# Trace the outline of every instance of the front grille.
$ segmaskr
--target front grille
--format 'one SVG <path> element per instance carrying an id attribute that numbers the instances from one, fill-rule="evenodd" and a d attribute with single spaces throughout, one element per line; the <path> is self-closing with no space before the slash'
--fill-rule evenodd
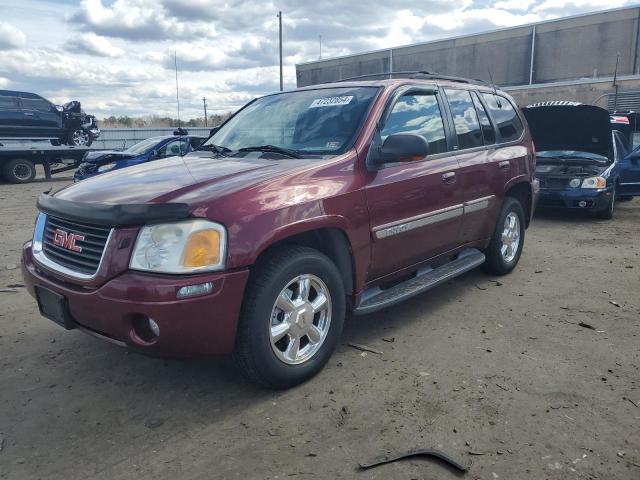
<path id="1" fill-rule="evenodd" d="M 70 221 L 48 215 L 46 220 L 43 243 L 43 249 L 45 254 L 49 259 L 58 264 L 83 274 L 93 275 L 97 271 L 109 236 L 111 228 Z M 54 244 L 55 232 L 57 228 L 66 234 L 74 234 L 84 236 L 84 240 L 75 240 L 75 246 L 81 248 L 80 252 L 69 249 L 69 245 L 61 246 Z"/>
<path id="2" fill-rule="evenodd" d="M 570 179 L 565 178 L 549 177 L 539 177 L 540 184 L 540 188 L 556 190 L 562 190 L 568 188 Z"/>

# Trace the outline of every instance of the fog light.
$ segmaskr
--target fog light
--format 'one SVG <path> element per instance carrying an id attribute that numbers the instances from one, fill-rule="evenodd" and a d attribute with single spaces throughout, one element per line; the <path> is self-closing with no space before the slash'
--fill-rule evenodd
<path id="1" fill-rule="evenodd" d="M 205 282 L 207 283 L 185 286 L 180 288 L 177 294 L 177 298 L 183 298 L 197 296 L 205 295 L 211 293 L 213 290 L 213 282 Z"/>
<path id="2" fill-rule="evenodd" d="M 148 324 L 151 331 L 155 337 L 159 337 L 160 333 L 160 330 L 158 325 L 153 319 L 149 318 L 148 320 Z"/>
<path id="3" fill-rule="evenodd" d="M 572 188 L 576 188 L 580 186 L 582 182 L 582 180 L 578 178 L 575 178 L 571 180 L 569 184 Z"/>
<path id="4" fill-rule="evenodd" d="M 587 206 L 587 202 L 583 200 L 584 201 L 579 201 L 578 203 L 579 207 L 583 208 Z"/>

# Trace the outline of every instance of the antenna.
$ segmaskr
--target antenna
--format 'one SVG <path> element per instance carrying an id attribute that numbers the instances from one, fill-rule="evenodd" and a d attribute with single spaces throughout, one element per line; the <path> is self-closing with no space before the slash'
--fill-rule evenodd
<path id="1" fill-rule="evenodd" d="M 181 127 L 180 112 L 179 91 L 178 76 L 177 57 L 177 53 L 178 52 L 174 51 L 174 61 L 175 71 L 176 93 L 177 109 L 178 123 L 178 127 Z"/>
<path id="2" fill-rule="evenodd" d="M 208 127 L 207 110 L 206 97 L 203 97 L 203 99 L 204 115 L 205 127 Z"/>
<path id="3" fill-rule="evenodd" d="M 502 108 L 502 104 L 499 96 L 498 95 L 496 86 L 493 80 L 493 78 L 491 70 L 489 68 L 488 72 L 495 99 L 499 108 Z"/>

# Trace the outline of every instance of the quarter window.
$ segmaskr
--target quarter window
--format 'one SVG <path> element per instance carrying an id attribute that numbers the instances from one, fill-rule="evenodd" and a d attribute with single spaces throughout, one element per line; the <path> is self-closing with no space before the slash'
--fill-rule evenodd
<path id="1" fill-rule="evenodd" d="M 483 140 L 478 117 L 469 91 L 463 90 L 445 89 L 453 119 L 458 140 L 458 145 L 460 149 L 467 149 L 482 146 Z"/>
<path id="2" fill-rule="evenodd" d="M 516 111 L 511 103 L 504 97 L 491 93 L 483 93 L 482 96 L 489 109 L 490 113 L 494 120 L 500 133 L 503 142 L 509 142 L 519 139 L 523 131 L 523 125 Z"/>
<path id="3" fill-rule="evenodd" d="M 477 111 L 483 135 L 485 145 L 491 145 L 496 143 L 496 136 L 495 131 L 492 125 L 488 115 L 478 96 L 476 92 L 473 92 L 472 95 L 473 101 Z"/>
<path id="4" fill-rule="evenodd" d="M 430 155 L 447 152 L 447 145 L 442 116 L 435 94 L 417 94 L 406 94 L 399 98 L 389 115 L 381 132 L 382 142 L 390 135 L 401 133 L 422 135 L 429 144 L 429 151 Z"/>

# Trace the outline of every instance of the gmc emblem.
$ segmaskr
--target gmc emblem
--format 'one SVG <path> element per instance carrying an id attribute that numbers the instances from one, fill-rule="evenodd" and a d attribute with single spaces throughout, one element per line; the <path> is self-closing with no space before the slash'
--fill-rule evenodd
<path id="1" fill-rule="evenodd" d="M 60 229 L 55 229 L 53 243 L 57 246 L 79 253 L 82 251 L 82 247 L 76 245 L 76 241 L 83 241 L 86 236 L 77 234 L 64 231 Z"/>

